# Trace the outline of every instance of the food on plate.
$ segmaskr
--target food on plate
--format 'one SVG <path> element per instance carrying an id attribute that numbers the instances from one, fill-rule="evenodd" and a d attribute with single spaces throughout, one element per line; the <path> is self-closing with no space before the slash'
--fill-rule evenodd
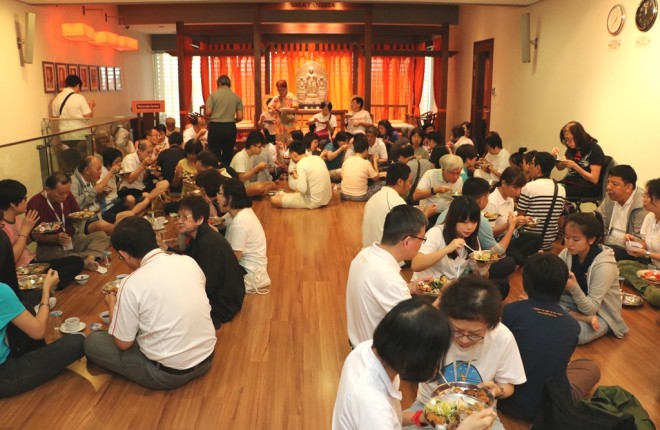
<path id="1" fill-rule="evenodd" d="M 539 221 L 538 220 L 537 218 L 531 218 L 527 221 L 526 225 L 529 226 L 533 226 L 537 225 Z"/>
<path id="2" fill-rule="evenodd" d="M 121 280 L 114 280 L 105 284 L 102 288 L 103 295 L 104 294 L 108 294 L 115 293 L 115 295 L 118 291 L 119 286 L 121 282 Z"/>
<path id="3" fill-rule="evenodd" d="M 471 253 L 470 258 L 476 261 L 485 262 L 492 262 L 500 260 L 504 256 L 491 250 L 480 250 L 482 251 L 476 251 Z"/>
<path id="4" fill-rule="evenodd" d="M 440 396 L 450 394 L 463 394 L 475 398 L 487 406 L 492 406 L 494 403 L 494 397 L 492 393 L 488 388 L 480 386 L 474 383 L 458 381 L 459 382 L 451 382 L 442 384 L 435 389 L 432 396 Z"/>
<path id="5" fill-rule="evenodd" d="M 483 212 L 484 217 L 489 220 L 491 221 L 497 219 L 500 215 L 500 214 L 492 212 Z"/>
<path id="6" fill-rule="evenodd" d="M 660 271 L 656 270 L 642 270 L 637 272 L 638 277 L 645 281 L 652 283 L 660 283 Z"/>
<path id="7" fill-rule="evenodd" d="M 70 213 L 67 217 L 71 219 L 83 219 L 90 218 L 95 215 L 95 212 L 87 210 L 83 210 L 79 211 Z"/>
<path id="8" fill-rule="evenodd" d="M 45 271 L 49 267 L 49 263 L 33 263 L 35 264 L 30 264 L 22 266 L 16 269 L 16 273 L 20 276 L 29 275 L 39 274 Z"/>
<path id="9" fill-rule="evenodd" d="M 450 281 L 444 274 L 439 278 L 435 278 L 428 282 L 420 281 L 417 285 L 418 291 L 429 294 L 436 295 L 441 293 L 441 289 Z"/>
<path id="10" fill-rule="evenodd" d="M 621 293 L 621 295 L 622 305 L 627 306 L 642 306 L 643 302 L 642 298 L 636 295 L 631 294 L 627 293 Z"/>
<path id="11" fill-rule="evenodd" d="M 444 428 L 448 430 L 453 430 L 457 428 L 463 419 L 475 412 L 481 411 L 485 408 L 484 404 L 473 398 L 462 394 L 453 393 L 434 397 L 427 402 L 424 407 L 424 415 L 427 421 L 439 428 Z"/>
<path id="12" fill-rule="evenodd" d="M 52 233 L 57 231 L 61 228 L 62 224 L 61 222 L 45 222 L 40 224 L 36 227 L 34 229 L 35 232 L 43 234 Z"/>
<path id="13" fill-rule="evenodd" d="M 30 290 L 40 288 L 42 288 L 44 280 L 44 275 L 32 275 L 28 276 L 18 279 L 19 286 L 19 290 Z"/>

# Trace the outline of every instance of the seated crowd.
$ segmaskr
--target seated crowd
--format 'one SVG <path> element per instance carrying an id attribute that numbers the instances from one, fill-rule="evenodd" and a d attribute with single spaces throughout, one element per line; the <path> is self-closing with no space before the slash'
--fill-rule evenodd
<path id="1" fill-rule="evenodd" d="M 599 380 L 599 368 L 590 360 L 569 361 L 576 347 L 611 333 L 619 339 L 629 331 L 621 313 L 619 276 L 624 276 L 651 304 L 660 305 L 660 290 L 634 275 L 649 264 L 660 270 L 660 179 L 651 180 L 640 190 L 633 167 L 608 162 L 598 142 L 577 122 L 569 122 L 559 133 L 566 150 L 518 152 L 511 157 L 497 131 L 488 133 L 482 143 L 471 140 L 469 122 L 454 127 L 447 143 L 439 132 L 416 128 L 399 135 L 386 119 L 374 126 L 361 96 L 352 99 L 346 132 L 339 131 L 329 102 L 309 122 L 316 130 L 305 135 L 296 130 L 281 134 L 288 110 L 278 108 L 290 94 L 280 80 L 281 97 L 270 101 L 275 119 L 262 118 L 264 131 L 253 131 L 229 163 L 205 148 L 206 120 L 200 115 L 182 135 L 172 124 L 155 129 L 126 156 L 114 147 L 84 159 L 72 176 L 57 172 L 46 178 L 44 190 L 28 199 L 27 190 L 18 180 L 0 180 L 1 239 L 0 334 L 14 341 L 0 348 L 0 381 L 23 376 L 31 359 L 51 363 L 19 384 L 2 384 L 0 396 L 11 396 L 39 385 L 82 356 L 137 383 L 155 389 L 172 389 L 206 373 L 212 364 L 216 339 L 214 332 L 240 312 L 246 293 L 267 294 L 270 283 L 265 232 L 251 202 L 268 194 L 274 208 L 318 209 L 331 203 L 334 181 L 341 200 L 365 202 L 362 226 L 362 249 L 351 263 L 346 288 L 347 331 L 352 351 L 344 364 L 333 415 L 332 429 L 394 428 L 425 423 L 420 410 L 438 385 L 450 380 L 481 384 L 492 392 L 501 411 L 530 422 L 541 408 L 543 383 L 553 377 L 567 398 L 584 399 Z M 50 345 L 25 339 L 43 339 L 51 290 L 65 288 L 82 269 L 95 270 L 110 244 L 133 271 L 105 300 L 111 317 L 110 330 L 63 338 Z M 168 194 L 182 193 L 175 207 L 178 238 L 162 242 L 144 215 Z M 30 303 L 22 297 L 14 269 L 32 262 L 50 263 L 40 302 Z M 458 429 L 504 428 L 491 408 L 462 422 Z M 521 268 L 527 298 L 502 306 L 509 293 L 508 276 Z M 415 404 L 401 413 L 399 379 L 420 383 Z M 420 300 L 423 285 L 437 280 L 444 284 L 434 307 Z M 596 213 L 577 212 L 570 204 L 584 197 L 599 197 Z M 95 214 L 77 221 L 69 216 L 84 209 Z M 554 169 L 569 171 L 561 182 L 550 178 Z M 551 253 L 559 237 L 566 243 L 558 256 Z M 401 276 L 402 265 L 413 270 L 410 283 Z M 267 126 L 274 124 L 278 133 L 274 143 Z M 477 256 L 490 250 L 488 262 Z M 182 276 L 189 288 L 181 291 Z M 36 253 L 27 247 L 36 241 Z"/>

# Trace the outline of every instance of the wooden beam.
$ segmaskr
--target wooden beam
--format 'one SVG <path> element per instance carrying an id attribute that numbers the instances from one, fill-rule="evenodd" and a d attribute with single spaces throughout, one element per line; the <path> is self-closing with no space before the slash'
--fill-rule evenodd
<path id="1" fill-rule="evenodd" d="M 254 31 L 253 42 L 254 74 L 254 82 L 255 112 L 253 120 L 254 127 L 257 128 L 257 122 L 260 117 L 262 108 L 262 92 L 261 69 L 261 29 L 260 6 L 257 4 L 254 5 Z"/>
<path id="2" fill-rule="evenodd" d="M 442 57 L 441 58 L 442 81 L 441 83 L 442 87 L 440 105 L 438 106 L 439 126 L 437 129 L 446 131 L 447 115 L 447 101 L 448 79 L 449 39 L 449 28 L 445 27 L 445 34 L 442 35 L 441 46 Z"/>
<path id="3" fill-rule="evenodd" d="M 186 88 L 185 81 L 185 37 L 183 29 L 184 25 L 182 21 L 177 21 L 176 25 L 177 47 L 178 69 L 179 91 L 179 101 L 180 113 L 179 111 L 181 129 L 188 124 L 188 111 L 191 106 L 185 106 L 186 102 L 185 101 Z"/>
<path id="4" fill-rule="evenodd" d="M 265 74 L 264 72 L 265 80 L 265 94 L 271 94 L 271 70 L 270 55 L 272 48 L 272 44 L 266 44 L 263 55 L 264 55 L 264 64 Z"/>
<path id="5" fill-rule="evenodd" d="M 364 79 L 365 83 L 365 104 L 364 109 L 368 111 L 370 110 L 371 102 L 371 92 L 372 50 L 372 32 L 373 28 L 372 23 L 372 10 L 373 6 L 369 5 L 365 10 L 364 39 L 364 63 L 365 75 Z"/>
<path id="6" fill-rule="evenodd" d="M 395 57 L 430 57 L 435 58 L 444 56 L 444 51 L 418 51 L 396 50 L 372 50 L 372 56 Z M 458 54 L 458 51 L 450 51 L 447 53 L 448 57 L 452 57 Z"/>

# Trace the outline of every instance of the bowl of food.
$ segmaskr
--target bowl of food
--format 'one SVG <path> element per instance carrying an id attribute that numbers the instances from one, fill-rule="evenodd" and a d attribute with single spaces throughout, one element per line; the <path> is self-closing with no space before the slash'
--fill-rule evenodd
<path id="1" fill-rule="evenodd" d="M 450 193 L 449 193 L 452 198 L 456 198 L 462 196 L 462 192 L 460 191 L 450 191 Z"/>
<path id="2" fill-rule="evenodd" d="M 464 419 L 474 413 L 485 409 L 486 405 L 475 398 L 464 394 L 454 393 L 445 394 L 431 398 L 424 406 L 424 416 L 428 423 L 432 425 L 437 429 L 456 429 Z"/>
<path id="3" fill-rule="evenodd" d="M 121 280 L 116 280 L 106 283 L 102 288 L 102 293 L 106 295 L 111 294 L 116 294 L 118 291 L 119 286 L 121 282 Z"/>
<path id="4" fill-rule="evenodd" d="M 43 287 L 44 277 L 43 275 L 31 275 L 23 277 L 18 280 L 19 288 L 21 290 L 30 290 L 39 289 Z"/>
<path id="5" fill-rule="evenodd" d="M 536 226 L 539 222 L 540 221 L 536 218 L 532 218 L 534 217 L 530 218 L 529 218 L 526 223 L 526 226 L 531 227 Z"/>
<path id="6" fill-rule="evenodd" d="M 496 262 L 502 259 L 506 255 L 502 254 L 499 254 L 491 250 L 481 250 L 479 251 L 475 251 L 469 254 L 469 259 L 479 262 L 484 262 L 491 263 Z"/>
<path id="7" fill-rule="evenodd" d="M 476 384 L 462 381 L 458 381 L 454 382 L 448 382 L 437 387 L 433 392 L 432 396 L 439 396 L 449 394 L 463 394 L 475 398 L 487 406 L 492 406 L 495 401 L 494 395 L 492 393 L 488 388 L 480 387 Z"/>
<path id="8" fill-rule="evenodd" d="M 622 292 L 621 295 L 621 299 L 623 307 L 624 306 L 634 307 L 638 307 L 643 305 L 643 301 L 641 297 L 636 295 Z"/>
<path id="9" fill-rule="evenodd" d="M 212 216 L 214 217 L 210 217 L 211 224 L 214 226 L 220 226 L 224 224 L 225 220 L 223 217 L 217 216 Z"/>
<path id="10" fill-rule="evenodd" d="M 660 285 L 660 270 L 644 269 L 645 270 L 640 270 L 636 272 L 637 276 L 641 279 L 652 284 Z"/>
<path id="11" fill-rule="evenodd" d="M 501 216 L 499 213 L 491 212 L 486 212 L 488 211 L 484 212 L 483 213 L 484 217 L 489 221 L 494 221 Z"/>
<path id="12" fill-rule="evenodd" d="M 32 263 L 34 264 L 29 264 L 16 268 L 16 272 L 18 276 L 23 276 L 39 274 L 44 272 L 49 267 L 49 263 Z"/>
<path id="13" fill-rule="evenodd" d="M 428 282 L 424 281 L 418 282 L 417 286 L 417 290 L 421 292 L 423 295 L 438 296 L 442 293 L 442 288 L 450 281 L 445 275 L 438 278 L 434 278 Z"/>
<path id="14" fill-rule="evenodd" d="M 75 280 L 79 285 L 83 285 L 87 283 L 89 280 L 90 276 L 87 274 L 81 274 L 76 276 L 75 275 Z"/>
<path id="15" fill-rule="evenodd" d="M 82 211 L 73 212 L 67 215 L 67 218 L 77 221 L 87 220 L 95 215 L 95 212 L 87 210 L 80 210 Z"/>
<path id="16" fill-rule="evenodd" d="M 101 319 L 104 324 L 108 325 L 110 324 L 110 320 L 109 311 L 104 311 L 99 314 L 100 319 Z"/>

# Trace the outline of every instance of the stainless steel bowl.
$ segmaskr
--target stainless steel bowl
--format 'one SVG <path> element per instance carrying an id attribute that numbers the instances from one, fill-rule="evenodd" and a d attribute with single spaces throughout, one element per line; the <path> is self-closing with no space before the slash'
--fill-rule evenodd
<path id="1" fill-rule="evenodd" d="M 20 290 L 30 290 L 39 289 L 43 287 L 44 277 L 43 275 L 32 275 L 23 277 L 18 280 Z"/>

